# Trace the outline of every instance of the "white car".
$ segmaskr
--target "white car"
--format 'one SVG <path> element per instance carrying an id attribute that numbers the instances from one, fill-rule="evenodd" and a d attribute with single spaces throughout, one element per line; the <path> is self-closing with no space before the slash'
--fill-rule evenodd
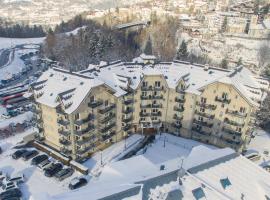
<path id="1" fill-rule="evenodd" d="M 38 163 L 38 168 L 42 170 L 43 170 L 51 165 L 52 162 L 47 159 L 48 160 L 45 160 L 39 164 Z"/>
<path id="2" fill-rule="evenodd" d="M 3 182 L 2 189 L 5 191 L 13 189 L 18 188 L 17 183 L 8 181 L 4 183 Z"/>
<path id="3" fill-rule="evenodd" d="M 8 119 L 12 117 L 8 114 L 4 114 L 6 113 L 2 114 L 2 116 L 0 116 L 4 119 Z"/>

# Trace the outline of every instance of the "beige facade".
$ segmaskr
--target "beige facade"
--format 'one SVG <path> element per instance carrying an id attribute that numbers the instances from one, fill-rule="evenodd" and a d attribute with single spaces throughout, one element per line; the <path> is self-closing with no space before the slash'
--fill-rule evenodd
<path id="1" fill-rule="evenodd" d="M 66 106 L 73 103 L 69 103 L 64 106 L 64 102 L 68 96 L 58 95 L 56 99 L 57 105 L 51 106 L 46 105 L 40 100 L 35 91 L 44 80 L 39 81 L 29 90 L 34 93 L 34 97 L 37 107 L 35 110 L 37 117 L 41 135 L 45 143 L 66 155 L 71 156 L 75 159 L 91 156 L 92 153 L 104 148 L 112 143 L 120 140 L 128 135 L 135 133 L 142 133 L 146 135 L 162 132 L 168 132 L 182 137 L 194 139 L 206 143 L 215 145 L 219 147 L 230 147 L 240 151 L 244 148 L 245 144 L 250 140 L 254 123 L 254 112 L 258 109 L 258 105 L 255 103 L 233 84 L 227 81 L 228 77 L 225 79 L 220 78 L 203 85 L 194 91 L 192 88 L 195 84 L 189 82 L 189 76 L 187 75 L 173 79 L 174 85 L 172 88 L 172 82 L 166 73 L 159 73 L 151 68 L 142 74 L 131 73 L 130 77 L 128 82 L 129 86 L 121 90 L 117 91 L 117 87 L 113 88 L 110 84 L 99 84 L 86 91 L 82 99 L 76 108 L 71 111 Z M 231 73 L 228 71 L 221 71 L 215 68 L 206 70 L 198 66 L 191 66 L 191 70 L 201 70 L 200 73 Z M 67 74 L 71 79 L 78 76 L 77 74 L 58 70 L 58 75 Z M 65 92 L 66 95 L 70 92 L 75 94 L 72 98 L 76 98 L 75 89 Z M 136 80 L 136 85 L 131 86 L 131 79 Z M 86 77 L 80 77 L 81 81 L 85 81 Z M 49 86 L 50 77 L 46 77 L 47 81 Z M 108 70 L 112 70 L 110 65 L 108 65 Z M 236 72 L 230 76 L 237 76 Z M 165 63 L 162 69 L 167 67 Z M 99 69 L 100 75 L 103 69 Z M 125 79 L 121 79 L 121 85 Z M 123 94 L 118 93 L 125 90 Z M 148 65 L 145 62 L 142 66 Z M 119 78 L 124 78 L 123 74 Z"/>

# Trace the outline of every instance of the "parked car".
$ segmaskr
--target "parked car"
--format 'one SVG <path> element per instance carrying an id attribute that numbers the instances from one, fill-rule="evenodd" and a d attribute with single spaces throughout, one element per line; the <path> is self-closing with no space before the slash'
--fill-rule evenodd
<path id="1" fill-rule="evenodd" d="M 25 178 L 23 173 L 19 173 L 17 174 L 16 174 L 8 178 L 7 177 L 7 181 L 17 183 L 15 184 L 19 184 L 25 182 Z"/>
<path id="2" fill-rule="evenodd" d="M 31 161 L 31 165 L 37 165 L 44 161 L 45 160 L 49 159 L 48 158 L 48 156 L 44 154 L 37 156 L 32 159 Z"/>
<path id="3" fill-rule="evenodd" d="M 81 178 L 75 177 L 77 178 L 72 179 L 69 185 L 69 189 L 72 190 L 77 189 L 81 187 L 86 185 L 87 184 L 87 180 L 85 178 Z"/>
<path id="4" fill-rule="evenodd" d="M 6 113 L 2 114 L 2 118 L 4 119 L 8 119 L 12 117 L 8 114 L 4 114 Z"/>
<path id="5" fill-rule="evenodd" d="M 63 169 L 57 173 L 56 172 L 55 176 L 57 180 L 61 181 L 71 176 L 72 176 L 73 172 L 74 174 L 74 169 L 70 168 L 66 168 L 64 169 Z"/>
<path id="6" fill-rule="evenodd" d="M 13 189 L 18 188 L 17 184 L 14 182 L 6 181 L 8 182 L 4 182 L 2 185 L 2 189 L 5 191 Z"/>
<path id="7" fill-rule="evenodd" d="M 51 163 L 52 162 L 47 159 L 45 160 L 39 164 L 38 163 L 38 168 L 42 170 L 43 170 L 47 167 L 50 166 Z"/>
<path id="8" fill-rule="evenodd" d="M 32 150 L 25 152 L 22 156 L 23 160 L 27 161 L 28 160 L 31 158 L 32 158 L 40 153 L 36 150 Z"/>
<path id="9" fill-rule="evenodd" d="M 21 149 L 16 151 L 12 154 L 12 157 L 13 159 L 17 159 L 21 158 L 22 155 L 28 151 L 25 149 Z"/>
<path id="10" fill-rule="evenodd" d="M 7 200 L 11 198 L 18 197 L 16 198 L 21 198 L 22 196 L 22 192 L 17 188 L 16 188 L 9 190 L 5 191 L 0 194 L 0 199 L 3 200 Z"/>
<path id="11" fill-rule="evenodd" d="M 52 177 L 53 176 L 61 170 L 62 170 L 63 166 L 61 163 L 57 163 L 55 164 L 53 163 L 52 165 L 44 170 L 44 175 L 48 177 Z"/>

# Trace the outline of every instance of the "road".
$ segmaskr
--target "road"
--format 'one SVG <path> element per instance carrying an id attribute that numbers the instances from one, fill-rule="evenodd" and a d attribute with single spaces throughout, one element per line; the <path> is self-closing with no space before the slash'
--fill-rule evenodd
<path id="1" fill-rule="evenodd" d="M 10 49 L 6 49 L 2 51 L 0 55 L 0 68 L 7 64 L 9 60 L 9 58 L 11 51 Z"/>

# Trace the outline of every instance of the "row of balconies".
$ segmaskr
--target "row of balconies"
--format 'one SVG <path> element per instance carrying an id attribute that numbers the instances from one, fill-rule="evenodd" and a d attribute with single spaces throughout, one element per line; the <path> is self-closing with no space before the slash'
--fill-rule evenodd
<path id="1" fill-rule="evenodd" d="M 89 114 L 86 118 L 83 119 L 79 119 L 75 120 L 75 122 L 74 123 L 79 126 L 81 126 L 83 124 L 87 123 L 92 120 L 94 119 L 94 115 L 93 114 Z"/>
<path id="2" fill-rule="evenodd" d="M 195 126 L 193 126 L 192 129 L 192 131 L 196 131 L 195 132 L 205 136 L 210 136 L 211 134 L 212 133 L 202 130 L 202 128 L 198 128 Z"/>
<path id="3" fill-rule="evenodd" d="M 115 127 L 116 123 L 114 122 L 110 124 L 105 126 L 105 127 L 100 129 L 100 130 L 102 133 L 106 132 Z"/>
<path id="4" fill-rule="evenodd" d="M 83 138 L 81 139 L 76 141 L 76 144 L 80 146 L 83 145 L 87 144 L 91 142 L 95 141 L 96 137 L 97 136 L 93 135 L 92 136 L 87 138 Z"/>
<path id="5" fill-rule="evenodd" d="M 104 117 L 99 120 L 100 123 L 106 123 L 113 119 L 115 119 L 116 115 L 115 113 L 110 113 L 109 115 Z"/>
<path id="6" fill-rule="evenodd" d="M 141 100 L 163 100 L 163 95 L 149 95 L 147 96 L 141 95 Z"/>
<path id="7" fill-rule="evenodd" d="M 230 104 L 231 102 L 231 100 L 226 98 L 216 96 L 215 99 L 215 101 L 227 104 Z"/>
<path id="8" fill-rule="evenodd" d="M 152 87 L 154 86 L 142 86 L 141 89 L 143 91 L 161 91 L 165 90 L 164 86 L 158 86 L 160 87 L 156 86 Z"/>
<path id="9" fill-rule="evenodd" d="M 99 110 L 100 115 L 101 114 L 104 114 L 116 108 L 116 106 L 117 105 L 113 104 L 109 106 L 107 106 Z"/>
<path id="10" fill-rule="evenodd" d="M 197 110 L 196 109 L 195 114 L 196 114 L 203 117 L 211 119 L 214 119 L 215 115 L 211 114 L 213 115 L 207 113 L 201 112 Z"/>
<path id="11" fill-rule="evenodd" d="M 141 103 L 140 107 L 143 108 L 162 108 L 163 107 L 162 104 L 152 104 L 142 105 Z"/>
<path id="12" fill-rule="evenodd" d="M 216 110 L 217 106 L 215 105 L 203 103 L 199 102 L 196 102 L 196 105 L 206 109 L 215 110 Z"/>
<path id="13" fill-rule="evenodd" d="M 153 116 L 162 116 L 162 112 L 160 111 L 156 112 L 154 112 L 148 113 L 144 112 L 140 112 L 140 117 L 144 117 Z"/>
<path id="14" fill-rule="evenodd" d="M 224 118 L 224 123 L 232 126 L 243 127 L 244 127 L 245 123 L 240 123 L 230 120 L 226 118 L 225 120 Z"/>
<path id="15" fill-rule="evenodd" d="M 93 125 L 89 124 L 88 127 L 81 130 L 76 130 L 74 131 L 75 135 L 80 136 L 84 135 L 95 129 L 95 127 Z"/>
<path id="16" fill-rule="evenodd" d="M 94 109 L 102 105 L 103 103 L 103 101 L 99 100 L 97 101 L 89 102 L 88 105 L 88 107 L 92 108 L 93 109 Z"/>
<path id="17" fill-rule="evenodd" d="M 91 144 L 90 146 L 78 149 L 76 152 L 77 155 L 82 155 L 93 150 L 95 148 L 95 144 Z"/>
<path id="18" fill-rule="evenodd" d="M 203 126 L 210 128 L 214 127 L 213 126 L 213 123 L 202 121 L 201 121 L 194 119 L 193 122 L 194 123 L 198 125 Z"/>
<path id="19" fill-rule="evenodd" d="M 186 100 L 182 98 L 176 97 L 175 100 L 175 102 L 179 103 L 184 104 Z"/>
<path id="20" fill-rule="evenodd" d="M 223 129 L 223 131 L 232 135 L 241 136 L 242 134 L 243 133 L 239 132 L 227 127 L 223 127 L 222 131 Z"/>
<path id="21" fill-rule="evenodd" d="M 243 118 L 247 117 L 247 113 L 242 113 L 238 111 L 231 110 L 227 109 L 226 112 L 226 114 L 228 114 L 239 117 Z"/>

